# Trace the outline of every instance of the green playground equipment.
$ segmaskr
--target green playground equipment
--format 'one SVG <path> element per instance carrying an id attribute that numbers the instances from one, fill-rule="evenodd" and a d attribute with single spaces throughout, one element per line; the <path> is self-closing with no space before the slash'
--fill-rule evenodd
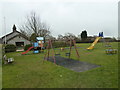
<path id="1" fill-rule="evenodd" d="M 115 49 L 109 48 L 111 49 L 107 49 L 105 50 L 106 54 L 110 55 L 115 54 L 117 53 L 117 49 Z"/>

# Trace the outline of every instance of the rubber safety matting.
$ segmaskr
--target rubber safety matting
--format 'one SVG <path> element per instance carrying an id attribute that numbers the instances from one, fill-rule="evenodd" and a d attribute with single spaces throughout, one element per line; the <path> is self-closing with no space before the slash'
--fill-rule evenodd
<path id="1" fill-rule="evenodd" d="M 81 72 L 85 71 L 98 67 L 100 67 L 100 65 L 91 64 L 87 62 L 84 62 L 80 61 L 67 58 L 66 58 L 59 56 L 55 56 L 56 62 L 56 64 L 64 67 L 77 72 Z M 53 58 L 51 57 L 49 57 L 48 61 L 53 62 L 54 62 Z"/>

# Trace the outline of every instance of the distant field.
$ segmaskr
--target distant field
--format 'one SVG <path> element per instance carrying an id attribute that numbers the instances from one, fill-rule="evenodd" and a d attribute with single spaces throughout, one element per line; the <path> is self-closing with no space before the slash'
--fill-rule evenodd
<path id="1" fill-rule="evenodd" d="M 80 61 L 88 62 L 92 64 L 101 65 L 101 67 L 96 68 L 83 72 L 76 72 L 68 69 L 61 66 L 58 66 L 53 63 L 46 61 L 43 64 L 43 61 L 44 53 L 36 54 L 34 54 L 31 52 L 30 51 L 28 55 L 21 55 L 21 52 L 7 53 L 8 58 L 9 57 L 13 57 L 15 60 L 15 62 L 13 64 L 9 65 L 3 65 L 3 88 L 118 88 L 118 53 L 113 55 L 107 55 L 105 52 L 106 46 L 105 48 L 103 43 L 98 43 L 96 44 L 94 49 L 90 51 L 89 51 L 85 49 L 91 45 L 90 43 L 84 43 L 82 44 L 77 44 L 77 47 L 82 47 L 78 49 L 80 56 Z M 62 52 L 59 50 L 55 50 L 56 53 L 61 53 L 61 56 L 66 57 L 65 54 L 67 51 L 68 53 L 68 49 L 66 49 L 66 50 Z M 71 58 L 77 60 L 79 60 L 78 59 L 75 53 L 75 49 L 72 49 L 72 54 Z M 118 49 L 118 43 L 116 42 L 112 42 L 114 43 L 110 43 L 111 45 L 114 49 Z"/>

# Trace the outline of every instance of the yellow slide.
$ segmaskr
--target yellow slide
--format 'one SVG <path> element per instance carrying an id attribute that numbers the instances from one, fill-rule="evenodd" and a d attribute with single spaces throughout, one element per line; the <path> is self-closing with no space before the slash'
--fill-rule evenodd
<path id="1" fill-rule="evenodd" d="M 92 43 L 90 47 L 86 48 L 89 50 L 92 50 L 97 42 L 99 42 L 97 41 L 103 37 L 97 37 L 93 43 Z"/>

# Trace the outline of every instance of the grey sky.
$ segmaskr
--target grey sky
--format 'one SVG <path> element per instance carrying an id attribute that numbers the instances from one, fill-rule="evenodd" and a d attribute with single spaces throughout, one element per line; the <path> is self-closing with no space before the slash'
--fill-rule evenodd
<path id="1" fill-rule="evenodd" d="M 105 36 L 117 37 L 118 35 L 118 5 L 117 0 L 97 0 L 99 1 L 91 0 L 91 2 L 86 0 L 83 2 L 85 0 L 77 0 L 71 1 L 73 0 L 67 1 L 69 0 L 64 1 L 56 0 L 58 1 L 52 0 L 40 0 L 42 1 L 35 0 L 27 1 L 29 0 L 24 1 L 22 0 L 18 0 L 18 2 L 14 0 L 2 0 L 0 4 L 0 13 L 1 11 L 0 18 L 0 33 L 1 31 L 0 36 L 6 35 L 5 34 L 5 33 L 3 25 L 4 25 L 3 21 L 3 17 L 7 18 L 6 19 L 6 33 L 8 33 L 12 31 L 12 28 L 13 24 L 16 24 L 17 28 L 25 21 L 25 16 L 27 16 L 31 11 L 35 11 L 40 17 L 42 21 L 46 22 L 51 28 L 52 34 L 53 36 L 57 36 L 59 34 L 64 34 L 68 32 L 75 34 L 76 36 L 81 33 L 82 30 L 87 30 L 89 36 L 90 35 L 98 35 L 99 32 L 103 31 Z"/>

